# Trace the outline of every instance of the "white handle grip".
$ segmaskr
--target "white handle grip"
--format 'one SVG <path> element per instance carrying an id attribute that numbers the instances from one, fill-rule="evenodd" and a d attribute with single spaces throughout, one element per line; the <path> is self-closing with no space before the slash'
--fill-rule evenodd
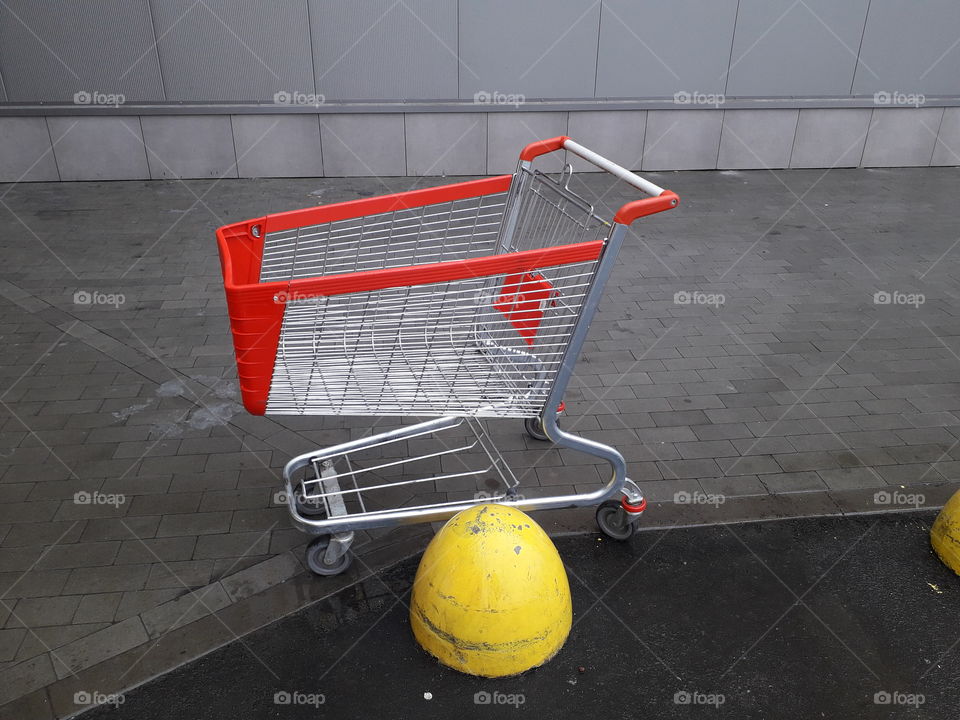
<path id="1" fill-rule="evenodd" d="M 655 197 L 663 193 L 664 189 L 640 176 L 613 162 L 569 138 L 562 143 L 564 148 L 578 156 L 648 194 Z"/>

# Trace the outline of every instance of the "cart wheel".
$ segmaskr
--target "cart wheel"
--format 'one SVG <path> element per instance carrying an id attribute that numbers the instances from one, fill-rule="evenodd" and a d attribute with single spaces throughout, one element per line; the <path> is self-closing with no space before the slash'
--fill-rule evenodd
<path id="1" fill-rule="evenodd" d="M 596 512 L 596 520 L 601 532 L 612 539 L 622 541 L 629 539 L 635 533 L 637 523 L 631 522 L 629 517 L 622 507 L 619 501 L 609 500 L 599 505 Z"/>
<path id="2" fill-rule="evenodd" d="M 294 495 L 295 505 L 299 514 L 305 517 L 313 517 L 325 515 L 326 511 L 321 498 L 309 498 L 305 497 L 302 488 L 298 488 Z"/>
<path id="3" fill-rule="evenodd" d="M 541 441 L 549 441 L 549 437 L 543 431 L 541 419 L 538 417 L 534 418 L 526 418 L 524 421 L 525 432 L 534 439 Z"/>
<path id="4" fill-rule="evenodd" d="M 330 541 L 330 536 L 323 535 L 316 538 L 310 542 L 306 549 L 306 560 L 308 568 L 315 574 L 323 576 L 330 576 L 337 575 L 343 572 L 350 566 L 352 559 L 352 554 L 348 551 L 333 564 L 326 564 L 324 557 Z"/>

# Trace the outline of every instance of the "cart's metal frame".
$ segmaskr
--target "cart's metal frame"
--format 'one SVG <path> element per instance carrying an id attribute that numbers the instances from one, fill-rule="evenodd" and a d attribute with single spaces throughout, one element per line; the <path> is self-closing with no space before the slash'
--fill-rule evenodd
<path id="1" fill-rule="evenodd" d="M 638 176 L 564 136 L 533 144 L 524 150 L 509 190 L 495 253 L 513 251 L 522 198 L 540 178 L 532 166 L 534 158 L 544 153 L 567 150 L 652 196 L 623 206 L 612 224 L 602 221 L 609 229 L 563 355 L 536 420 L 540 433 L 556 446 L 588 454 L 605 461 L 609 467 L 609 480 L 594 492 L 526 499 L 517 493 L 517 481 L 490 440 L 477 416 L 447 415 L 300 455 L 289 461 L 283 470 L 288 508 L 297 527 L 306 532 L 331 537 L 318 547 L 311 569 L 328 575 L 344 569 L 355 531 L 442 520 L 476 504 L 494 499 L 526 511 L 599 505 L 620 497 L 616 523 L 628 536 L 645 505 L 640 489 L 627 477 L 625 459 L 615 448 L 565 431 L 558 424 L 558 410 L 617 257 L 633 219 L 677 206 L 678 196 Z M 484 469 L 425 477 L 393 483 L 387 480 L 365 487 L 358 486 L 356 477 L 364 470 L 354 468 L 350 458 L 356 453 L 429 436 L 435 437 L 443 432 L 463 425 L 466 421 L 491 464 Z M 364 492 L 380 488 L 484 473 L 498 474 L 505 491 L 492 496 L 403 507 L 371 509 L 364 504 Z M 386 461 L 366 469 L 374 474 L 402 465 L 409 460 Z M 577 196 L 569 191 L 569 173 L 573 171 L 567 164 L 557 186 L 576 200 Z M 463 448 L 446 448 L 414 459 L 421 460 L 443 456 Z M 495 407 L 474 415 L 497 415 Z M 335 464 L 342 459 L 347 469 L 337 472 Z M 616 538 L 618 527 L 609 528 L 600 527 Z M 358 509 L 351 511 L 347 501 L 356 502 Z"/>

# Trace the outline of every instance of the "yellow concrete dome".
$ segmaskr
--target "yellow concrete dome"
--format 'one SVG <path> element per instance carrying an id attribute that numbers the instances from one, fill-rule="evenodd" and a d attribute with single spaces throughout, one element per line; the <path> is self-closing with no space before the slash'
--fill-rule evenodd
<path id="1" fill-rule="evenodd" d="M 936 519 L 931 529 L 931 543 L 934 549 L 943 562 L 955 572 L 960 574 L 960 492 L 956 492 L 948 501 Z"/>
<path id="2" fill-rule="evenodd" d="M 545 663 L 559 651 L 569 634 L 572 620 L 572 604 L 565 568 L 551 539 L 527 514 L 505 505 L 485 504 L 464 510 L 449 520 L 430 543 L 420 563 L 413 587 L 410 617 L 414 635 L 423 648 L 447 666 L 469 674 L 490 677 L 513 675 Z"/>

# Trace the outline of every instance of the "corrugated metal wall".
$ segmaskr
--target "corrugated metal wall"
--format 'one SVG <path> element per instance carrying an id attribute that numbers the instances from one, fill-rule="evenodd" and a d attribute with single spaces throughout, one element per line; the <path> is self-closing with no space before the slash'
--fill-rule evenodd
<path id="1" fill-rule="evenodd" d="M 627 0 L 273 0 L 5 0 L 0 6 L 0 91 L 7 102 L 71 101 L 76 92 L 122 93 L 129 101 L 271 101 L 278 91 L 321 94 L 328 100 L 470 99 L 479 91 L 521 94 L 529 98 L 668 97 L 679 91 L 767 97 L 868 95 L 881 90 L 960 96 L 960 3 L 954 0 Z"/>

